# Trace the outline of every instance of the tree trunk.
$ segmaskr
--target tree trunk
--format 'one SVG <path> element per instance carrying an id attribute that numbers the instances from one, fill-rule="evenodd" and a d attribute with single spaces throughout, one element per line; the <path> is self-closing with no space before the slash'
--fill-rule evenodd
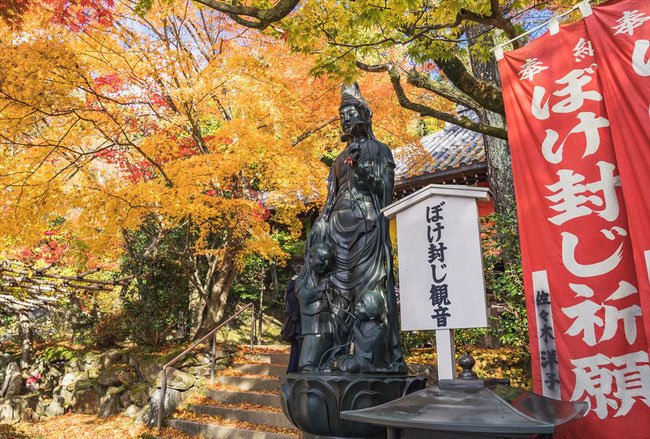
<path id="1" fill-rule="evenodd" d="M 190 339 L 194 339 L 199 331 L 203 317 L 206 305 L 206 299 L 194 285 L 190 283 L 189 287 L 190 289 L 189 303 L 190 323 L 190 328 L 189 335 Z"/>
<path id="2" fill-rule="evenodd" d="M 509 144 L 506 140 L 484 135 L 484 142 L 488 167 L 488 177 L 490 188 L 492 192 L 495 209 L 499 214 L 505 212 L 515 200 L 514 195 L 514 188 L 511 159 Z M 492 84 L 500 89 L 501 84 L 496 61 L 493 56 L 486 62 L 477 58 L 470 53 L 470 62 L 473 75 L 478 79 Z M 481 122 L 492 126 L 506 128 L 505 118 L 501 115 L 482 108 L 478 115 Z M 479 25 L 467 29 L 470 37 L 481 34 L 486 30 L 485 26 Z"/>
<path id="3" fill-rule="evenodd" d="M 223 317 L 230 290 L 233 282 L 237 273 L 234 258 L 231 251 L 227 251 L 224 257 L 224 260 L 209 290 L 209 294 L 205 301 L 201 322 L 195 338 L 202 336 L 213 329 Z"/>
<path id="4" fill-rule="evenodd" d="M 272 293 L 270 298 L 271 302 L 269 303 L 273 303 L 273 301 L 281 299 L 280 298 L 280 291 L 277 271 L 277 267 L 275 263 L 272 263 L 270 269 L 271 273 L 272 285 Z"/>
<path id="5" fill-rule="evenodd" d="M 492 192 L 494 205 L 496 212 L 503 213 L 507 211 L 511 204 L 515 203 L 514 192 L 514 186 L 510 151 L 508 142 L 502 139 L 495 138 L 490 136 L 484 136 L 484 140 L 488 170 L 488 177 L 490 188 Z M 501 126 L 505 127 L 505 121 L 503 117 L 497 114 L 485 110 L 482 117 L 488 120 L 486 122 L 494 126 Z"/>
<path id="6" fill-rule="evenodd" d="M 262 344 L 263 319 L 263 309 L 264 289 L 264 285 L 262 282 L 261 287 L 260 294 L 259 311 L 258 316 L 259 314 L 258 325 L 258 331 L 257 344 L 260 345 Z"/>

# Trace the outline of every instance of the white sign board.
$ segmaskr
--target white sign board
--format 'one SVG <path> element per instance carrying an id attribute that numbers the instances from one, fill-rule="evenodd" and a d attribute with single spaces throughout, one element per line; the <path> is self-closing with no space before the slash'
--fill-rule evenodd
<path id="1" fill-rule="evenodd" d="M 480 229 L 476 199 L 489 199 L 486 189 L 447 185 L 431 185 L 384 209 L 386 216 L 391 218 L 396 216 L 399 263 L 399 287 L 402 330 L 434 330 L 482 327 L 487 326 L 487 313 L 480 241 Z"/>

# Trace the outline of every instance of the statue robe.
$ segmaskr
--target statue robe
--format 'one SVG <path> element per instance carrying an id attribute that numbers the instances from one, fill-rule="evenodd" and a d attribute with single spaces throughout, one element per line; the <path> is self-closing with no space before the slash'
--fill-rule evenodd
<path id="1" fill-rule="evenodd" d="M 392 202 L 395 163 L 390 149 L 384 144 L 371 137 L 356 140 L 361 153 L 354 171 L 350 164 L 348 148 L 341 152 L 332 165 L 328 179 L 328 196 L 319 218 L 314 225 L 309 240 L 309 245 L 327 240 L 335 246 L 336 252 L 335 266 L 330 278 L 338 296 L 343 299 L 345 311 L 333 309 L 335 320 L 342 329 L 338 335 L 336 344 L 342 344 L 349 340 L 352 327 L 350 313 L 357 298 L 365 291 L 376 290 L 385 298 L 388 315 L 389 344 L 392 362 L 403 362 L 399 339 L 399 331 L 392 262 L 392 247 L 389 234 L 389 221 L 380 211 Z"/>

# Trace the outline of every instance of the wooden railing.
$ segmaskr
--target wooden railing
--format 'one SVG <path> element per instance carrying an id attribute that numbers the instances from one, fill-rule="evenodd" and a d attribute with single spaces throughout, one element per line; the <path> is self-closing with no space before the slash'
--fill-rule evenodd
<path id="1" fill-rule="evenodd" d="M 157 428 L 159 432 L 162 426 L 165 399 L 167 387 L 167 369 L 193 350 L 207 339 L 212 336 L 210 379 L 212 385 L 214 382 L 216 347 L 216 332 L 230 322 L 246 311 L 250 309 L 251 313 L 250 350 L 254 348 L 253 347 L 255 324 L 255 308 L 254 303 L 250 303 L 231 316 L 185 350 L 163 366 L 161 373 L 161 388 L 157 418 Z"/>

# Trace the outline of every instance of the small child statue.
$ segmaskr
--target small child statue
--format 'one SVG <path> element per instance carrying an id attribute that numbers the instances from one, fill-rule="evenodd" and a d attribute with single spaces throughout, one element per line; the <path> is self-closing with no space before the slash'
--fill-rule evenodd
<path id="1" fill-rule="evenodd" d="M 354 354 L 337 357 L 338 367 L 344 373 L 388 373 L 395 372 L 389 362 L 389 336 L 386 322 L 387 318 L 386 304 L 380 293 L 371 290 L 363 293 L 359 299 L 354 309 L 356 320 L 353 330 Z"/>
<path id="2" fill-rule="evenodd" d="M 333 362 L 333 355 L 332 351 L 334 336 L 334 320 L 330 304 L 331 297 L 334 293 L 334 289 L 330 282 L 328 277 L 334 266 L 335 255 L 333 246 L 328 243 L 319 243 L 310 248 L 310 267 L 314 275 L 315 286 L 311 287 L 307 285 L 298 289 L 297 293 L 300 304 L 303 339 L 299 362 L 299 366 L 302 371 L 311 371 L 322 370 L 329 371 Z"/>

